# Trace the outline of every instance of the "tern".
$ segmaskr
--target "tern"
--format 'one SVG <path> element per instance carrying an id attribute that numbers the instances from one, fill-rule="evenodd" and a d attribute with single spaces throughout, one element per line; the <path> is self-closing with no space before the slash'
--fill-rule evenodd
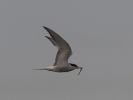
<path id="1" fill-rule="evenodd" d="M 43 26 L 44 29 L 48 32 L 50 36 L 45 36 L 52 44 L 58 48 L 58 49 L 55 60 L 54 64 L 51 66 L 45 67 L 47 68 L 37 69 L 32 69 L 35 70 L 46 70 L 56 72 L 67 72 L 72 71 L 76 69 L 80 69 L 79 74 L 78 72 L 78 76 L 82 70 L 82 67 L 77 66 L 77 65 L 72 63 L 68 63 L 68 60 L 69 58 L 72 54 L 72 50 L 69 44 L 59 35 L 51 29 L 47 27 Z"/>

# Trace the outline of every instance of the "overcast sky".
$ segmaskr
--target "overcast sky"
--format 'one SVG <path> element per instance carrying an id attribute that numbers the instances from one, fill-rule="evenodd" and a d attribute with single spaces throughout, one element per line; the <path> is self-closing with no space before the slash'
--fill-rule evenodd
<path id="1" fill-rule="evenodd" d="M 0 0 L 0 99 L 3 100 L 133 100 L 133 32 L 133 0 Z M 57 50 L 43 35 L 48 35 L 46 31 L 42 28 L 43 25 L 48 27 L 52 29 L 58 33 L 66 40 L 67 40 L 72 47 L 73 53 L 69 61 L 83 67 L 84 68 L 80 76 L 77 76 L 78 71 L 77 70 L 67 73 L 59 73 L 44 71 L 34 71 L 31 69 L 37 68 L 41 68 L 46 67 L 54 63 L 54 60 Z"/>

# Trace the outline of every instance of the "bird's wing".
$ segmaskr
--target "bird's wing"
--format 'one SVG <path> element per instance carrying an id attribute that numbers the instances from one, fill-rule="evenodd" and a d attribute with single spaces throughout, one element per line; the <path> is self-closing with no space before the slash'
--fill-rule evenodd
<path id="1" fill-rule="evenodd" d="M 58 47 L 58 51 L 56 56 L 54 66 L 57 65 L 58 66 L 62 66 L 68 64 L 68 58 L 72 55 L 72 51 L 71 48 L 67 42 L 60 36 L 55 32 L 52 30 L 44 26 L 42 27 L 47 30 L 51 37 L 47 36 L 45 37 L 50 40 L 54 46 Z"/>

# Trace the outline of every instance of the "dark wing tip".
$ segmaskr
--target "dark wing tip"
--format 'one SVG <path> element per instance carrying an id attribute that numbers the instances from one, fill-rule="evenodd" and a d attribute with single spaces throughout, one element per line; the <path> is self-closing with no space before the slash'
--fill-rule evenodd
<path id="1" fill-rule="evenodd" d="M 52 33 L 56 33 L 54 31 L 47 27 L 43 26 L 44 29 L 51 35 Z"/>
<path id="2" fill-rule="evenodd" d="M 41 27 L 45 28 L 47 27 L 43 26 Z"/>
<path id="3" fill-rule="evenodd" d="M 43 27 L 44 29 L 49 30 L 49 28 L 44 26 Z"/>

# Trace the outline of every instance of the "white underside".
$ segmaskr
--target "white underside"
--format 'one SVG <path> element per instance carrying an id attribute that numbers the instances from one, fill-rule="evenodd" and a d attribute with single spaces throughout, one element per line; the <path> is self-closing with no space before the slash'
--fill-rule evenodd
<path id="1" fill-rule="evenodd" d="M 53 69 L 57 66 L 47 66 L 49 67 L 45 67 L 48 69 Z"/>

